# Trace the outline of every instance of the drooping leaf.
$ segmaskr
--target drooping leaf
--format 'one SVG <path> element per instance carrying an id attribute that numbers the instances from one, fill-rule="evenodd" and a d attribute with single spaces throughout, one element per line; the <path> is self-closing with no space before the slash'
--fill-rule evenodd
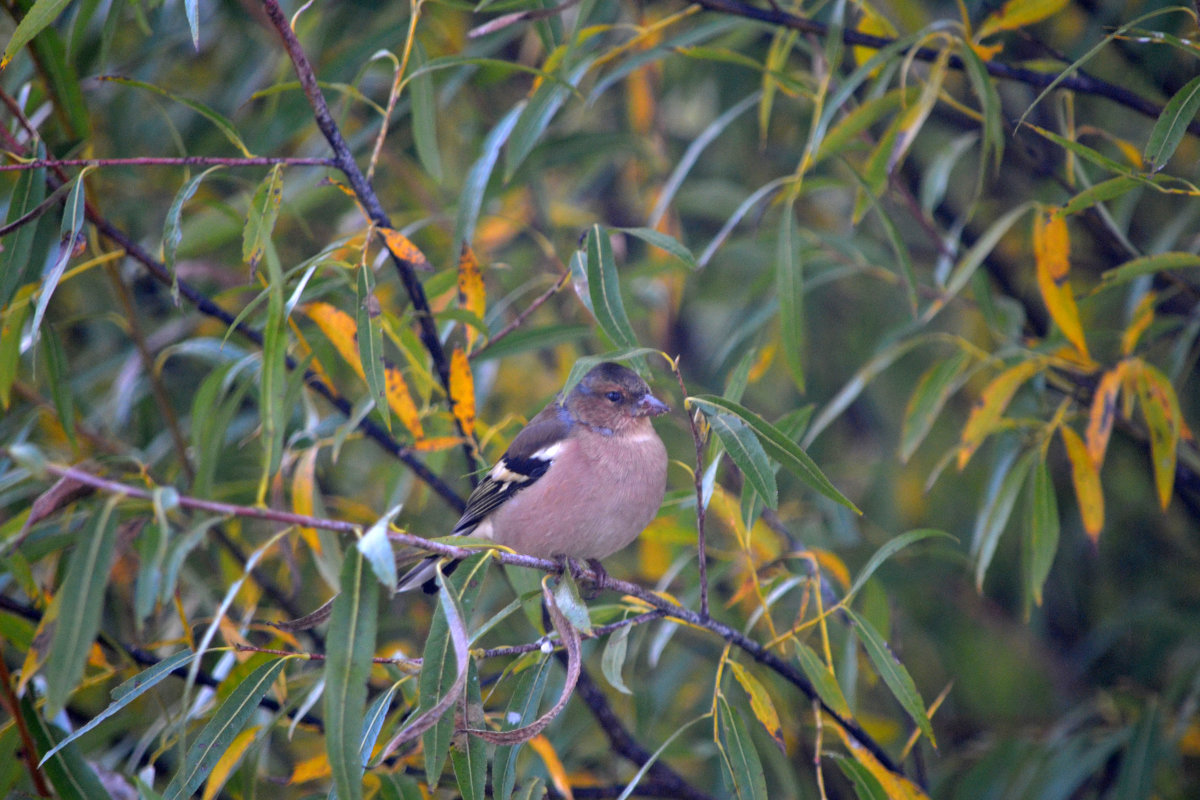
<path id="1" fill-rule="evenodd" d="M 363 263 L 356 272 L 355 338 L 359 360 L 369 392 L 386 427 L 391 428 L 390 408 L 387 398 L 382 327 L 380 320 L 381 310 L 379 301 L 375 293 L 375 280 L 373 270 Z"/>
<path id="2" fill-rule="evenodd" d="M 742 419 L 734 415 L 722 412 L 715 412 L 700 406 L 725 451 L 742 472 L 748 482 L 769 507 L 774 508 L 779 497 L 774 473 L 768 462 L 766 453 L 757 436 Z"/>
<path id="3" fill-rule="evenodd" d="M 855 760 L 868 774 L 882 791 L 886 800 L 929 800 L 928 796 L 914 783 L 902 775 L 898 775 L 883 765 L 873 753 L 852 737 L 834 721 L 831 726 Z M 861 781 L 855 781 L 857 787 Z"/>
<path id="4" fill-rule="evenodd" d="M 903 462 L 908 461 L 939 417 L 948 399 L 962 383 L 961 376 L 971 360 L 968 353 L 960 351 L 949 358 L 936 361 L 920 378 L 906 406 L 901 432 L 900 457 Z"/>
<path id="5" fill-rule="evenodd" d="M 1044 367 L 1044 362 L 1036 357 L 1021 362 L 1004 370 L 986 386 L 972 408 L 960 439 L 960 448 L 957 458 L 959 469 L 963 469 L 985 439 L 995 431 L 1006 408 L 1018 389 Z"/>
<path id="6" fill-rule="evenodd" d="M 235 127 L 231 121 L 219 113 L 199 102 L 177 95 L 151 83 L 120 76 L 109 75 L 103 77 L 103 80 L 149 91 L 177 102 L 192 110 L 210 122 L 238 149 L 242 156 L 249 158 L 254 155 L 246 146 L 237 132 Z"/>
<path id="7" fill-rule="evenodd" d="M 1083 439 L 1072 429 L 1065 425 L 1060 428 L 1060 433 L 1072 470 L 1072 477 L 1076 495 L 1085 531 L 1093 542 L 1097 541 L 1104 522 L 1104 503 L 1098 471 L 1089 454 Z"/>
<path id="8" fill-rule="evenodd" d="M 1067 4 L 1069 0 L 1008 0 L 1000 8 L 994 11 L 981 23 L 976 32 L 977 38 L 981 40 L 1000 32 L 1016 30 L 1046 19 L 1061 11 Z"/>
<path id="9" fill-rule="evenodd" d="M 832 669 L 824 663 L 813 649 L 803 642 L 796 642 L 797 657 L 802 670 L 823 702 L 834 711 L 843 716 L 849 716 L 851 711 L 848 703 Z"/>
<path id="10" fill-rule="evenodd" d="M 467 353 L 460 347 L 455 347 L 451 357 L 449 391 L 452 412 L 462 432 L 468 436 L 473 434 L 476 421 L 476 404 L 474 379 Z"/>
<path id="11" fill-rule="evenodd" d="M 57 254 L 54 261 L 45 272 L 40 284 L 38 296 L 31 325 L 31 329 L 35 340 L 50 300 L 77 246 L 81 242 L 80 238 L 85 218 L 85 178 L 91 167 L 84 169 L 75 180 L 66 202 L 60 226 L 60 233 Z"/>
<path id="12" fill-rule="evenodd" d="M 459 260 L 457 285 L 459 306 L 483 320 L 486 310 L 486 291 L 478 259 L 470 246 L 464 242 Z M 465 331 L 467 339 L 466 351 L 468 355 L 473 351 L 475 343 L 481 333 L 473 327 L 468 326 Z"/>
<path id="13" fill-rule="evenodd" d="M 730 797 L 739 800 L 767 800 L 768 796 L 761 762 L 745 725 L 738 714 L 733 712 L 723 697 L 718 699 L 717 708 L 718 719 L 717 728 L 717 743 L 721 751 L 725 777 L 731 790 Z"/>
<path id="14" fill-rule="evenodd" d="M 600 226 L 595 225 L 589 230 L 586 241 L 586 265 L 587 287 L 593 313 L 602 331 L 618 348 L 636 348 L 638 343 L 625 310 L 621 294 L 617 269 L 609 236 Z"/>
<path id="15" fill-rule="evenodd" d="M 684 262 L 688 267 L 694 270 L 698 268 L 697 261 L 689 249 L 673 236 L 654 229 L 642 227 L 616 228 L 621 232 L 638 238 L 651 245 L 667 252 Z"/>
<path id="16" fill-rule="evenodd" d="M 796 242 L 794 198 L 790 198 L 783 206 L 776 250 L 776 291 L 779 299 L 780 343 L 789 373 L 802 394 L 805 388 L 805 323 L 803 299 L 804 289 L 804 264 L 797 252 Z"/>
<path id="17" fill-rule="evenodd" d="M 1160 505 L 1165 511 L 1172 496 L 1176 469 L 1178 445 L 1183 427 L 1183 420 L 1177 395 L 1168 378 L 1149 363 L 1141 362 L 1137 371 L 1137 387 L 1139 403 L 1149 429 L 1154 478 Z"/>
<path id="18" fill-rule="evenodd" d="M 438 145 L 436 96 L 431 73 L 421 69 L 427 62 L 426 54 L 420 42 L 414 42 L 410 62 L 411 68 L 409 86 L 412 108 L 412 125 L 414 142 L 418 158 L 428 174 L 436 183 L 441 184 L 443 180 L 442 164 Z"/>
<path id="19" fill-rule="evenodd" d="M 1042 591 L 1057 552 L 1060 527 L 1056 495 L 1049 469 L 1043 459 L 1034 466 L 1032 491 L 1030 496 L 1027 541 L 1028 562 L 1027 589 L 1029 597 L 1040 607 L 1043 599 Z"/>
<path id="20" fill-rule="evenodd" d="M 1148 139 L 1145 151 L 1145 158 L 1149 171 L 1156 172 L 1164 168 L 1187 133 L 1188 127 L 1200 109 L 1200 75 L 1191 80 L 1172 96 L 1157 119 Z"/>
<path id="21" fill-rule="evenodd" d="M 36 0 L 18 23 L 0 58 L 0 70 L 6 68 L 14 56 L 40 33 L 52 24 L 70 0 Z"/>
<path id="22" fill-rule="evenodd" d="M 75 745 L 65 745 L 64 734 L 57 726 L 51 724 L 35 709 L 32 693 L 27 693 L 19 699 L 20 711 L 36 751 L 28 756 L 34 759 L 38 753 L 55 751 L 53 757 L 47 756 L 43 758 L 41 768 L 58 796 L 66 800 L 108 800 L 110 796 L 88 761 Z"/>
<path id="23" fill-rule="evenodd" d="M 944 531 L 932 529 L 919 529 L 906 532 L 889 540 L 874 553 L 856 576 L 852 584 L 844 596 L 842 602 L 848 604 L 851 600 L 862 588 L 878 568 L 897 552 L 915 543 L 929 538 L 938 537 L 953 539 L 954 537 Z"/>
<path id="24" fill-rule="evenodd" d="M 602 674 L 613 688 L 625 695 L 633 695 L 632 691 L 625 683 L 622 677 L 621 672 L 625 664 L 630 626 L 625 626 L 615 631 L 609 636 L 602 654 L 601 662 Z"/>
<path id="25" fill-rule="evenodd" d="M 779 747 L 782 752 L 786 752 L 780 720 L 778 712 L 765 686 L 743 665 L 735 661 L 729 661 L 728 663 L 736 680 L 746 692 L 751 702 L 751 708 L 756 718 Z"/>
<path id="26" fill-rule="evenodd" d="M 1095 390 L 1090 408 L 1086 433 L 1087 452 L 1097 471 L 1102 465 L 1117 412 L 1118 395 L 1128 366 L 1127 362 L 1123 361 L 1102 375 Z"/>
<path id="27" fill-rule="evenodd" d="M 985 575 L 995 553 L 1000 537 L 1006 528 L 1017 498 L 1038 451 L 1031 448 L 1014 463 L 1007 459 L 1001 459 L 996 466 L 998 473 L 993 475 L 992 482 L 996 490 L 988 496 L 977 518 L 972 537 L 971 553 L 975 560 L 975 580 L 977 591 L 982 592 Z"/>
<path id="28" fill-rule="evenodd" d="M 222 168 L 221 164 L 209 168 L 192 177 L 180 188 L 168 209 L 164 222 L 163 239 L 164 266 L 171 276 L 172 282 L 171 290 L 174 303 L 178 307 L 180 303 L 178 279 L 175 268 L 179 246 L 182 240 L 182 208 L 194 195 L 202 181 L 212 173 Z"/>
<path id="29" fill-rule="evenodd" d="M 460 734 L 453 742 L 450 756 L 460 794 L 464 800 L 486 800 L 487 757 L 487 745 L 481 738 Z M 477 666 L 472 662 L 469 667 L 463 700 L 464 712 L 461 717 L 470 727 L 479 727 L 483 721 L 483 705 Z"/>
<path id="30" fill-rule="evenodd" d="M 877 672 L 891 691 L 894 696 L 934 747 L 936 743 L 931 723 L 925 709 L 925 705 L 908 671 L 896 658 L 883 638 L 865 618 L 849 609 L 845 610 L 853 622 L 855 631 Z"/>
<path id="31" fill-rule="evenodd" d="M 402 505 L 397 505 L 388 511 L 373 524 L 356 544 L 357 548 L 367 560 L 376 577 L 387 591 L 394 591 L 397 583 L 396 557 L 388 537 L 389 527 L 392 521 L 402 508 Z"/>
<path id="32" fill-rule="evenodd" d="M 506 728 L 515 728 L 530 724 L 536 717 L 550 671 L 552 659 L 544 657 L 537 667 L 525 670 L 510 700 L 505 717 Z M 512 796 L 516 781 L 516 761 L 521 745 L 502 745 L 497 747 L 493 759 L 492 796 L 500 800 L 509 800 Z"/>
<path id="33" fill-rule="evenodd" d="M 473 239 L 476 225 L 489 182 L 501 149 L 507 140 L 520 115 L 525 103 L 521 103 L 514 107 L 495 125 L 482 144 L 480 156 L 468 171 L 459 199 L 455 225 L 455 242 L 460 245 L 470 243 Z"/>
<path id="34" fill-rule="evenodd" d="M 1076 348 L 1085 361 L 1091 361 L 1078 311 L 1069 280 L 1069 236 L 1065 218 L 1061 215 L 1051 212 L 1046 214 L 1040 213 L 1035 216 L 1033 237 L 1037 279 L 1039 290 L 1052 318 L 1066 337 Z"/>

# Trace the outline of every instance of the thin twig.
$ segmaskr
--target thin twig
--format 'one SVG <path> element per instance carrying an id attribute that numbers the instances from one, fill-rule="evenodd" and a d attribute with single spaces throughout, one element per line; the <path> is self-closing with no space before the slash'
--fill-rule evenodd
<path id="1" fill-rule="evenodd" d="M 52 793 L 41 770 L 37 766 L 38 751 L 20 709 L 20 702 L 13 690 L 11 675 L 4 659 L 0 657 L 0 701 L 14 721 L 22 746 L 22 759 L 25 763 L 36 792 L 40 797 L 51 797 Z"/>
<path id="2" fill-rule="evenodd" d="M 570 278 L 570 272 L 564 271 L 554 284 L 533 301 L 528 307 L 496 334 L 488 339 L 487 343 L 471 353 L 469 357 L 474 359 L 518 328 L 528 317 L 555 294 L 560 291 Z"/>
<path id="3" fill-rule="evenodd" d="M 62 159 L 36 159 L 7 164 L 0 164 L 0 172 L 19 171 L 43 168 L 137 166 L 208 166 L 251 167 L 280 165 L 291 166 L 308 166 L 332 168 L 336 166 L 333 159 L 312 157 L 240 157 L 187 156 L 183 157 L 149 157 Z"/>
<path id="4" fill-rule="evenodd" d="M 670 362 L 672 371 L 677 379 L 685 404 L 685 414 L 688 420 L 696 452 L 696 466 L 693 472 L 693 479 L 696 498 L 698 545 L 698 566 L 700 586 L 700 613 L 703 618 L 709 618 L 709 606 L 706 545 L 706 510 L 703 498 L 702 476 L 704 471 L 703 456 L 704 443 L 693 413 L 686 408 L 686 398 L 690 396 L 687 391 L 678 366 L 679 358 Z"/>

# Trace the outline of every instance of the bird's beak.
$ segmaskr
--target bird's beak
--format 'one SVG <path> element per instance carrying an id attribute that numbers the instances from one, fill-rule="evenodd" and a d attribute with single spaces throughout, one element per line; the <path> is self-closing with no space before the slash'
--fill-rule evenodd
<path id="1" fill-rule="evenodd" d="M 658 399 L 651 394 L 647 393 L 637 402 L 636 409 L 639 416 L 657 416 L 668 412 L 671 410 L 669 406 Z"/>

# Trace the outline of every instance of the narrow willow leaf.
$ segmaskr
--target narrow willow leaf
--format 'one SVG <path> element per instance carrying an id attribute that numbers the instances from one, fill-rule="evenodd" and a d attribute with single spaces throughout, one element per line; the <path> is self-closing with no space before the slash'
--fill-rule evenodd
<path id="1" fill-rule="evenodd" d="M 986 66 L 972 46 L 960 47 L 958 52 L 971 83 L 972 89 L 981 102 L 983 135 L 980 156 L 980 174 L 986 172 L 990 156 L 994 170 L 999 170 L 1002 162 L 1005 142 L 1007 138 L 1006 127 L 1001 112 L 1001 102 L 996 83 L 987 72 Z"/>
<path id="2" fill-rule="evenodd" d="M 1188 127 L 1200 109 L 1200 75 L 1191 80 L 1170 99 L 1157 119 L 1148 139 L 1144 155 L 1148 169 L 1152 172 L 1156 172 L 1164 168 L 1187 133 Z"/>
<path id="3" fill-rule="evenodd" d="M 774 474 L 768 462 L 766 453 L 758 438 L 747 424 L 740 418 L 731 414 L 720 412 L 713 413 L 700 406 L 709 424 L 716 433 L 724 450 L 743 473 L 748 483 L 770 508 L 774 508 L 778 500 L 778 492 Z"/>
<path id="4" fill-rule="evenodd" d="M 262 421 L 263 472 L 260 479 L 259 498 L 263 499 L 272 476 L 278 471 L 282 456 L 283 442 L 287 420 L 284 401 L 287 387 L 286 353 L 287 339 L 287 323 L 283 313 L 283 298 L 282 287 L 273 283 L 268 289 L 268 307 L 267 320 L 263 330 L 263 340 L 260 387 L 260 406 Z"/>
<path id="5" fill-rule="evenodd" d="M 1020 216 L 1029 211 L 1033 206 L 1033 203 L 1023 203 L 1012 209 L 995 221 L 990 226 L 956 264 L 948 279 L 942 296 L 927 306 L 921 317 L 921 322 L 927 322 L 966 286 L 975 272 Z"/>
<path id="6" fill-rule="evenodd" d="M 1043 600 L 1042 590 L 1051 568 L 1057 551 L 1060 529 L 1056 495 L 1047 463 L 1042 459 L 1034 468 L 1032 489 L 1029 506 L 1029 520 L 1027 536 L 1028 559 L 1027 594 L 1039 607 Z"/>
<path id="7" fill-rule="evenodd" d="M 400 686 L 398 682 L 392 684 L 386 691 L 379 694 L 372 702 L 365 713 L 359 752 L 364 769 L 370 766 L 372 757 L 379 734 L 389 714 L 394 696 Z M 293 715 L 293 726 L 296 719 Z M 323 680 L 319 685 L 324 686 Z"/>
<path id="8" fill-rule="evenodd" d="M 194 49 L 199 50 L 199 14 L 198 10 L 199 0 L 184 0 L 185 12 Z"/>
<path id="9" fill-rule="evenodd" d="M 36 752 L 27 755 L 34 759 L 39 752 L 52 751 L 55 755 L 44 757 L 42 769 L 58 796 L 64 800 L 107 800 L 110 796 L 83 754 L 73 745 L 64 747 L 65 741 L 61 730 L 47 721 L 34 707 L 32 693 L 27 692 L 20 700 L 20 711 L 33 743 Z"/>
<path id="10" fill-rule="evenodd" d="M 462 347 L 456 346 L 451 355 L 449 383 L 449 392 L 452 413 L 463 434 L 470 437 L 474 434 L 476 419 L 476 399 L 474 378 L 467 353 Z"/>
<path id="11" fill-rule="evenodd" d="M 1062 10 L 1067 4 L 1069 0 L 1008 0 L 1000 8 L 992 12 L 980 25 L 975 36 L 980 40 L 1001 32 L 1016 30 L 1046 19 Z"/>
<path id="12" fill-rule="evenodd" d="M 256 271 L 265 253 L 266 247 L 274 229 L 282 199 L 282 166 L 276 163 L 259 184 L 252 198 L 243 232 L 243 245 L 242 252 L 243 262 L 249 267 L 252 275 Z"/>
<path id="13" fill-rule="evenodd" d="M 414 42 L 410 62 L 411 68 L 409 86 L 412 109 L 412 119 L 413 137 L 418 158 L 427 173 L 438 185 L 443 182 L 443 172 L 438 143 L 436 97 L 431 73 L 420 69 L 428 62 L 424 49 L 419 42 Z"/>
<path id="14" fill-rule="evenodd" d="M 776 427 L 758 415 L 740 405 L 714 395 L 704 395 L 688 398 L 687 402 L 710 412 L 728 412 L 745 422 L 753 431 L 769 456 L 802 481 L 821 494 L 855 512 L 860 513 L 856 506 L 837 490 L 803 448 Z"/>
<path id="15" fill-rule="evenodd" d="M 1033 246 L 1035 256 L 1037 283 L 1044 302 L 1054 321 L 1067 339 L 1074 345 L 1085 362 L 1090 360 L 1077 305 L 1072 292 L 1069 277 L 1070 266 L 1069 255 L 1070 242 L 1066 220 L 1062 215 L 1051 212 L 1036 214 L 1034 219 Z"/>
<path id="16" fill-rule="evenodd" d="M 357 351 L 369 392 L 374 401 L 377 410 L 389 432 L 391 428 L 384 361 L 380 303 L 374 292 L 375 281 L 373 272 L 369 265 L 363 264 L 357 269 L 356 284 L 356 305 L 355 324 Z"/>
<path id="17" fill-rule="evenodd" d="M 752 711 L 770 737 L 775 741 L 781 752 L 786 752 L 780 719 L 774 703 L 764 685 L 743 665 L 734 661 L 728 661 L 735 678 L 750 698 Z"/>
<path id="18" fill-rule="evenodd" d="M 476 340 L 487 333 L 487 327 L 482 321 L 486 313 L 487 300 L 486 291 L 479 260 L 471 247 L 464 243 L 459 257 L 457 277 L 458 303 L 461 309 L 472 314 L 480 321 L 478 326 L 472 325 L 468 326 L 465 331 L 467 340 L 466 350 L 468 354 L 473 351 Z"/>
<path id="19" fill-rule="evenodd" d="M 387 591 L 394 591 L 397 584 L 396 556 L 388 537 L 389 527 L 392 521 L 402 508 L 402 504 L 397 504 L 374 523 L 356 544 L 357 548 L 367 560 L 376 577 Z"/>
<path id="20" fill-rule="evenodd" d="M 588 608 L 580 595 L 577 584 L 568 571 L 565 571 L 554 591 L 554 599 L 559 611 L 570 623 L 574 627 L 583 634 L 592 634 L 592 625 Z"/>
<path id="21" fill-rule="evenodd" d="M 835 723 L 831 726 L 860 767 L 862 767 L 882 790 L 882 796 L 890 800 L 929 800 L 928 795 L 909 779 L 892 771 L 883 765 L 870 750 L 854 739 L 839 725 Z"/>
<path id="22" fill-rule="evenodd" d="M 458 202 L 455 226 L 455 243 L 459 246 L 470 243 L 473 239 L 476 225 L 489 182 L 501 149 L 507 140 L 520 116 L 525 103 L 520 103 L 510 110 L 496 125 L 485 139 L 481 147 L 481 154 L 468 171 Z"/>
<path id="23" fill-rule="evenodd" d="M 990 497 L 981 510 L 976 522 L 972 542 L 972 554 L 975 558 L 975 579 L 977 590 L 982 592 L 985 574 L 995 553 L 1000 537 L 1007 525 L 1017 498 L 1037 454 L 1037 449 L 1030 449 L 1009 469 L 1007 461 L 1002 461 L 1003 476 L 999 483 L 999 490 Z"/>
<path id="24" fill-rule="evenodd" d="M 768 800 L 766 784 L 761 762 L 745 725 L 738 714 L 733 712 L 724 698 L 718 698 L 717 743 L 723 756 L 721 762 L 725 769 L 725 776 L 732 790 L 729 796 L 735 800 Z"/>
<path id="25" fill-rule="evenodd" d="M 179 770 L 174 776 L 163 793 L 164 800 L 182 800 L 192 796 L 200 785 L 210 774 L 219 760 L 238 735 L 272 685 L 289 658 L 281 658 L 264 662 L 243 678 L 217 710 L 192 743 Z"/>
<path id="26" fill-rule="evenodd" d="M 550 122 L 594 62 L 594 58 L 588 58 L 574 68 L 569 75 L 557 82 L 543 80 L 525 104 L 509 138 L 504 177 L 505 182 L 510 181 L 517 170 L 539 142 Z"/>
<path id="27" fill-rule="evenodd" d="M 625 683 L 621 674 L 626 658 L 630 626 L 625 626 L 617 630 L 610 635 L 603 651 L 601 661 L 602 673 L 612 687 L 623 694 L 632 695 L 633 693 Z"/>
<path id="28" fill-rule="evenodd" d="M 892 800 L 867 768 L 854 759 L 843 756 L 837 753 L 829 753 L 841 771 L 852 782 L 857 800 Z"/>
<path id="29" fill-rule="evenodd" d="M 70 0 L 36 0 L 20 20 L 12 34 L 0 58 L 0 70 L 6 68 L 17 52 L 53 23 Z"/>
<path id="30" fill-rule="evenodd" d="M 594 225 L 588 232 L 586 242 L 586 268 L 588 292 L 591 301 L 593 313 L 602 331 L 618 348 L 633 348 L 637 346 L 637 339 L 626 313 L 621 296 L 618 273 L 609 236 L 599 225 Z"/>
<path id="31" fill-rule="evenodd" d="M 379 588 L 368 571 L 366 560 L 356 547 L 345 553 L 340 579 L 340 591 L 334 601 L 326 646 L 324 712 L 326 748 L 338 796 L 343 800 L 359 800 L 362 796 L 363 763 L 360 747 L 364 723 L 368 681 L 375 645 Z"/>
<path id="32" fill-rule="evenodd" d="M 1115 367 L 1102 375 L 1094 391 L 1092 403 L 1089 409 L 1088 422 L 1085 439 L 1089 456 L 1098 470 L 1102 466 L 1116 415 L 1120 389 L 1130 365 L 1129 361 L 1122 361 Z"/>
<path id="33" fill-rule="evenodd" d="M 961 375 L 970 362 L 970 354 L 960 351 L 949 358 L 937 361 L 920 377 L 906 407 L 901 430 L 900 457 L 902 462 L 907 462 L 912 456 L 936 421 L 949 398 L 962 384 Z"/>
<path id="34" fill-rule="evenodd" d="M 183 207 L 194 195 L 202 181 L 212 173 L 222 168 L 220 164 L 191 177 L 181 188 L 170 205 L 164 222 L 163 239 L 164 266 L 171 276 L 172 281 L 171 292 L 174 303 L 178 307 L 180 303 L 178 280 L 175 268 L 178 248 L 182 240 L 182 225 L 181 220 Z"/>
<path id="35" fill-rule="evenodd" d="M 15 381 L 20 363 L 20 349 L 24 324 L 31 310 L 30 304 L 26 303 L 14 309 L 0 319 L 0 409 L 7 411 L 10 405 L 12 387 Z"/>
<path id="36" fill-rule="evenodd" d="M 850 716 L 851 710 L 834 673 L 830 667 L 824 663 L 813 649 L 802 642 L 797 642 L 797 656 L 802 670 L 823 702 L 834 711 L 844 717 Z"/>
<path id="37" fill-rule="evenodd" d="M 1112 796 L 1118 800 L 1133 800 L 1154 795 L 1155 775 L 1161 762 L 1174 758 L 1173 746 L 1164 740 L 1163 731 L 1168 724 L 1162 717 L 1158 700 L 1152 696 L 1143 706 L 1140 719 L 1131 726 L 1129 740 L 1120 760 L 1120 770 L 1117 777 L 1115 790 Z"/>
<path id="38" fill-rule="evenodd" d="M 1137 375 L 1137 389 L 1139 401 L 1150 435 L 1153 472 L 1160 506 L 1166 511 L 1172 495 L 1176 470 L 1178 445 L 1183 427 L 1183 420 L 1177 395 L 1168 378 L 1149 363 L 1141 363 Z"/>
<path id="39" fill-rule="evenodd" d="M 248 149 L 238 134 L 235 127 L 230 120 L 202 103 L 184 98 L 147 82 L 118 76 L 105 76 L 103 80 L 149 91 L 170 99 L 181 104 L 194 111 L 214 125 L 245 157 L 253 157 L 253 153 Z"/>
<path id="40" fill-rule="evenodd" d="M 464 800 L 486 800 L 487 758 L 487 745 L 481 738 L 463 734 L 460 741 L 456 741 L 450 752 L 450 756 L 454 770 L 459 792 Z M 470 665 L 464 694 L 466 709 L 463 719 L 472 727 L 480 727 L 483 723 L 483 703 L 481 693 L 480 682 L 476 666 L 473 661 Z"/>
<path id="41" fill-rule="evenodd" d="M 1020 387 L 1045 367 L 1044 359 L 1034 358 L 1019 363 L 1003 371 L 986 386 L 973 406 L 960 437 L 961 443 L 957 458 L 958 468 L 963 469 L 986 438 L 996 430 L 1007 407 Z"/>
<path id="42" fill-rule="evenodd" d="M 81 233 L 85 217 L 85 178 L 91 167 L 86 167 L 77 177 L 66 202 L 60 227 L 60 233 L 57 256 L 42 278 L 31 327 L 32 335 L 36 339 L 41 323 L 50 300 L 69 262 Z"/>
<path id="43" fill-rule="evenodd" d="M 115 551 L 117 528 L 114 512 L 120 496 L 110 499 L 96 515 L 94 523 L 70 555 L 62 585 L 52 601 L 59 608 L 47 660 L 42 672 L 46 682 L 46 717 L 54 718 L 64 707 L 67 699 L 76 688 L 83 674 L 88 655 L 93 646 L 105 605 L 104 596 Z"/>
<path id="44" fill-rule="evenodd" d="M 75 730 L 42 756 L 39 766 L 43 765 L 60 750 L 88 733 L 176 671 L 190 664 L 198 655 L 192 651 L 184 650 L 166 658 L 124 682 L 112 690 L 111 696 L 112 702 L 83 726 Z"/>
<path id="45" fill-rule="evenodd" d="M 1200 267 L 1200 255 L 1186 252 L 1168 252 L 1134 259 L 1102 274 L 1102 287 L 1107 288 L 1127 282 L 1141 276 L 1169 270 Z"/>
<path id="46" fill-rule="evenodd" d="M 505 717 L 505 730 L 522 727 L 531 723 L 537 716 L 537 711 L 543 695 L 553 659 L 547 657 L 542 659 L 536 668 L 525 670 L 510 700 Z M 503 745 L 496 748 L 493 761 L 492 796 L 498 800 L 511 800 L 516 781 L 516 761 L 521 745 Z"/>
<path id="47" fill-rule="evenodd" d="M 780 340 L 779 345 L 783 350 L 785 362 L 792 379 L 801 393 L 805 392 L 805 352 L 806 342 L 803 298 L 804 290 L 804 267 L 802 258 L 798 254 L 795 239 L 795 219 L 794 198 L 789 198 L 783 207 L 776 249 L 776 290 L 779 301 Z"/>
<path id="48" fill-rule="evenodd" d="M 1093 542 L 1097 542 L 1104 523 L 1104 503 L 1098 469 L 1089 456 L 1086 445 L 1081 438 L 1073 429 L 1064 425 L 1059 430 L 1072 470 L 1072 479 L 1081 516 L 1085 531 Z"/>
<path id="49" fill-rule="evenodd" d="M 681 260 L 690 268 L 694 270 L 698 268 L 697 262 L 691 251 L 674 237 L 654 229 L 643 227 L 635 227 L 633 228 L 617 228 L 617 230 L 640 239 L 653 246 L 663 250 Z"/>
<path id="50" fill-rule="evenodd" d="M 895 657 L 882 637 L 864 618 L 847 608 L 845 610 L 853 622 L 858 639 L 863 645 L 877 672 L 901 705 L 932 744 L 936 747 L 932 726 L 925 709 L 924 703 L 909 673 Z"/>
<path id="51" fill-rule="evenodd" d="M 906 532 L 889 540 L 874 553 L 855 577 L 854 581 L 842 600 L 843 604 L 848 604 L 855 595 L 859 592 L 876 570 L 894 554 L 911 545 L 922 540 L 935 537 L 941 537 L 953 540 L 955 537 L 944 531 L 932 529 L 919 529 Z"/>
<path id="52" fill-rule="evenodd" d="M 43 331 L 44 353 L 47 368 L 46 377 L 58 421 L 71 446 L 73 451 L 77 451 L 75 409 L 72 390 L 69 381 L 69 367 L 66 354 L 59 336 L 53 325 L 47 325 Z"/>
<path id="53" fill-rule="evenodd" d="M 0 308 L 8 307 L 19 286 L 24 282 L 33 280 L 31 273 L 43 259 L 34 256 L 33 247 L 42 219 L 38 218 L 28 222 L 7 235 L 3 241 L 4 246 L 0 253 Z M 8 199 L 5 224 L 13 223 L 39 207 L 46 196 L 46 172 L 44 168 L 28 170 L 22 170 L 17 177 L 11 194 Z M 39 142 L 36 155 L 40 160 L 45 158 L 45 145 Z"/>
<path id="54" fill-rule="evenodd" d="M 1058 212 L 1063 215 L 1071 215 L 1078 214 L 1098 204 L 1123 196 L 1136 186 L 1143 185 L 1143 181 L 1130 177 L 1120 176 L 1100 182 L 1077 194 L 1068 201 Z"/>

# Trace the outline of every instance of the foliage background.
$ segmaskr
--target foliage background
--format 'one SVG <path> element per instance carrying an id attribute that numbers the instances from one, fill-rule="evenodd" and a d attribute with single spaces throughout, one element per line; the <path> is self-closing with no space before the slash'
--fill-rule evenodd
<path id="1" fill-rule="evenodd" d="M 591 683 L 514 762 L 516 791 L 616 797 L 627 785 L 656 796 L 1191 797 L 1200 789 L 1199 538 L 1197 342 L 1196 60 L 1194 11 L 1140 2 L 824 3 L 753 7 L 731 2 L 629 4 L 584 1 L 548 14 L 549 4 L 320 3 L 289 15 L 364 183 L 340 170 L 265 4 L 6 2 L 5 159 L 143 159 L 4 171 L 6 210 L 0 293 L 0 499 L 5 703 L 0 784 L 6 793 L 191 795 L 327 794 L 413 797 L 441 771 L 429 738 L 400 746 L 358 780 L 361 713 L 367 702 L 389 700 L 368 739 L 384 745 L 436 697 L 398 664 L 368 668 L 368 656 L 429 656 L 425 637 L 462 603 L 468 632 L 495 621 L 473 648 L 531 644 L 532 655 L 475 654 L 492 725 L 541 685 L 544 712 L 563 687 L 564 671 L 534 645 L 543 630 L 535 572 L 512 570 L 526 614 L 494 564 L 478 598 L 382 598 L 359 553 L 384 574 L 377 536 L 288 524 L 287 511 L 369 528 L 394 507 L 403 532 L 437 538 L 452 526 L 470 478 L 564 382 L 578 357 L 638 344 L 676 357 L 687 393 L 724 395 L 793 437 L 861 515 L 814 489 L 815 478 L 710 405 L 700 419 L 726 431 L 702 447 L 711 614 L 689 628 L 653 618 L 583 645 Z M 663 358 L 642 355 L 648 377 L 677 409 L 658 426 L 676 463 L 661 518 L 608 571 L 701 610 L 691 409 Z M 847 743 L 794 680 L 729 643 L 742 630 L 817 684 L 914 782 L 902 782 Z M 646 597 L 584 593 L 596 625 L 648 610 Z M 334 624 L 286 634 L 260 623 L 300 617 L 342 589 Z M 108 709 L 117 712 L 39 767 L 28 755 Z M 440 777 L 441 795 L 480 796 L 471 765 Z M 69 463 L 111 482 L 93 494 L 57 480 Z M 156 662 L 209 641 L 211 650 L 170 677 Z M 398 271 L 383 251 L 382 212 L 408 249 Z M 122 703 L 113 688 L 146 670 L 153 690 Z M 596 306 L 587 285 L 620 291 L 627 315 Z M 926 718 L 910 706 L 919 691 L 937 739 L 905 744 Z M 863 622 L 819 610 L 845 597 L 855 574 L 867 578 L 845 603 Z M 880 632 L 902 665 L 865 647 L 865 624 Z M 345 656 L 326 665 L 237 647 Z M 303 388 L 296 362 L 311 368 L 329 392 Z M 659 747 L 670 772 L 637 769 Z M 207 750 L 206 722 L 227 729 Z M 480 287 L 462 242 L 482 264 Z"/>

